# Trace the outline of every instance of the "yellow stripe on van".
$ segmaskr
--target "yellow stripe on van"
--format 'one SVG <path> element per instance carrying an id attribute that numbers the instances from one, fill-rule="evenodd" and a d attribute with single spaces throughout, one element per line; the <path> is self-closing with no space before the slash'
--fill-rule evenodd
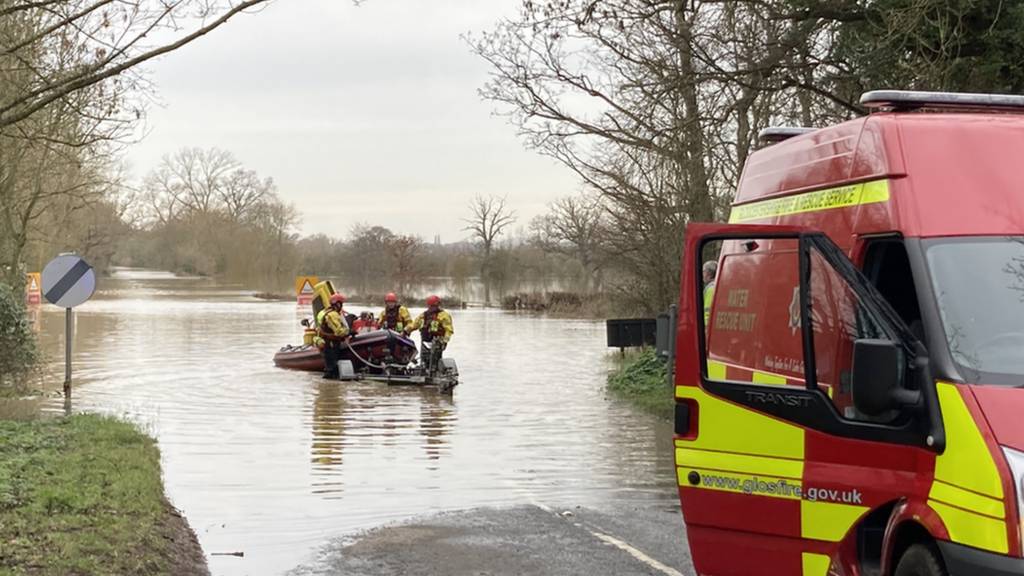
<path id="1" fill-rule="evenodd" d="M 883 202 L 890 200 L 889 181 L 884 179 L 803 193 L 734 206 L 730 214 L 729 223 L 741 223 L 775 217 L 869 204 Z"/>
<path id="2" fill-rule="evenodd" d="M 725 364 L 721 362 L 715 361 L 709 359 L 707 362 L 708 379 L 715 381 L 726 381 L 727 368 Z"/>
<path id="3" fill-rule="evenodd" d="M 1008 553 L 1007 527 L 1004 520 L 998 520 L 946 505 L 933 500 L 929 500 L 929 505 L 940 517 L 947 529 L 951 541 L 961 544 L 993 552 L 1004 554 Z"/>
<path id="4" fill-rule="evenodd" d="M 831 563 L 830 557 L 826 555 L 804 552 L 802 555 L 802 576 L 827 576 L 827 572 L 830 567 Z"/>
<path id="5" fill-rule="evenodd" d="M 753 371 L 751 383 L 773 385 L 786 385 L 788 381 L 786 377 L 770 373 L 758 371 Z"/>
<path id="6" fill-rule="evenodd" d="M 842 540 L 853 525 L 862 515 L 868 511 L 868 507 L 829 502 L 801 500 L 801 534 L 802 538 L 833 542 L 838 542 Z"/>
<path id="7" fill-rule="evenodd" d="M 802 478 L 804 466 L 803 461 L 797 460 L 772 458 L 763 456 L 698 450 L 687 447 L 677 447 L 676 452 L 676 462 L 686 462 L 688 466 L 705 469 L 744 473 L 759 476 L 769 476 L 793 479 L 799 482 Z"/>
<path id="8" fill-rule="evenodd" d="M 677 386 L 675 390 L 677 398 L 697 400 L 699 408 L 700 432 L 696 439 L 684 441 L 688 448 L 750 454 L 799 460 L 804 460 L 804 428 L 784 422 L 742 406 L 737 405 L 718 398 L 695 386 Z M 688 466 L 687 462 L 677 462 L 677 466 Z"/>
<path id="9" fill-rule="evenodd" d="M 945 429 L 946 447 L 944 452 L 936 457 L 934 478 L 948 484 L 985 495 L 1000 500 L 1004 499 L 1002 481 L 990 451 L 976 423 L 970 413 L 956 384 L 938 383 L 937 388 L 942 416 Z M 961 505 L 957 501 L 952 504 Z"/>
<path id="10" fill-rule="evenodd" d="M 1008 552 L 1008 541 L 1003 500 L 1004 494 L 1002 481 L 990 450 L 965 403 L 957 384 L 937 383 L 937 390 L 945 429 L 946 443 L 945 451 L 936 457 L 934 477 L 928 503 L 943 521 L 953 542 L 999 553 Z M 1000 510 L 996 515 L 994 501 L 998 501 Z"/>
<path id="11" fill-rule="evenodd" d="M 929 499 L 963 508 L 996 519 L 1005 519 L 1006 511 L 1003 501 L 991 498 L 953 486 L 941 481 L 935 480 L 932 485 L 929 495 Z"/>

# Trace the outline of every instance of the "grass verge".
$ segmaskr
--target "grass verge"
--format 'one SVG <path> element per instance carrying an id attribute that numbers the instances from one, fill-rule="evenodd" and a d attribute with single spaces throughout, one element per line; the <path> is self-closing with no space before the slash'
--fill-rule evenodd
<path id="1" fill-rule="evenodd" d="M 129 423 L 97 415 L 81 415 L 63 419 L 48 419 L 24 422 L 0 421 L 0 574 L 61 575 L 84 574 L 207 574 L 204 556 L 185 520 L 165 499 L 156 442 Z"/>
<path id="2" fill-rule="evenodd" d="M 666 419 L 672 418 L 673 412 L 673 390 L 667 383 L 667 367 L 665 362 L 657 357 L 654 349 L 648 348 L 638 352 L 628 352 L 625 357 L 615 357 L 617 367 L 609 374 L 607 388 L 613 394 L 627 400 L 642 410 Z"/>

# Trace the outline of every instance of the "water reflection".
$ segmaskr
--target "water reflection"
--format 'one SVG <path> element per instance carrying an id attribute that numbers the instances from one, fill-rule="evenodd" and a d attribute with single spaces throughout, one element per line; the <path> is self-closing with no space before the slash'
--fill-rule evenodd
<path id="1" fill-rule="evenodd" d="M 498 311 L 458 310 L 453 313 L 457 334 L 448 353 L 458 360 L 462 381 L 452 401 L 433 390 L 364 383 L 324 382 L 319 374 L 278 370 L 270 360 L 278 346 L 299 341 L 302 311 L 289 302 L 259 302 L 241 287 L 223 287 L 206 280 L 126 273 L 102 283 L 102 292 L 76 311 L 74 408 L 134 418 L 159 439 L 166 488 L 173 503 L 184 511 L 207 552 L 245 551 L 245 558 L 211 557 L 213 574 L 280 574 L 311 559 L 328 540 L 359 530 L 421 514 L 480 506 L 503 506 L 535 501 L 568 506 L 650 502 L 673 507 L 676 499 L 670 428 L 607 399 L 602 388 L 606 371 L 603 323 L 505 314 Z M 41 344 L 58 371 L 53 388 L 59 391 L 62 374 L 63 311 L 43 305 L 39 320 Z M 59 397 L 48 408 L 62 412 Z"/>
<path id="2" fill-rule="evenodd" d="M 321 380 L 315 384 L 310 415 L 311 443 L 310 460 L 314 479 L 313 493 L 326 498 L 336 498 L 343 490 L 343 470 L 347 454 L 359 458 L 370 456 L 387 460 L 408 459 L 407 448 L 414 447 L 420 451 L 427 471 L 437 471 L 441 458 L 449 452 L 449 436 L 458 420 L 454 401 L 430 388 L 394 387 L 368 383 L 345 383 Z"/>
<path id="3" fill-rule="evenodd" d="M 329 471 L 342 465 L 342 457 L 343 439 L 345 428 L 344 408 L 345 404 L 341 389 L 342 383 L 333 381 L 319 382 L 314 400 L 312 430 L 313 435 L 312 448 L 312 460 L 314 471 Z"/>
<path id="4" fill-rule="evenodd" d="M 423 446 L 426 457 L 434 461 L 439 460 L 446 452 L 446 436 L 456 421 L 454 407 L 449 397 L 435 394 L 431 394 L 425 397 L 420 409 L 419 433 L 424 439 Z M 430 464 L 427 469 L 436 469 L 437 464 Z"/>

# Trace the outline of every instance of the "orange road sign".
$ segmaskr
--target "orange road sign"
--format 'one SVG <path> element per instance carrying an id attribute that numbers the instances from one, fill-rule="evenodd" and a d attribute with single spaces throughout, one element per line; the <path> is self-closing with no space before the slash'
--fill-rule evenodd
<path id="1" fill-rule="evenodd" d="M 314 286 L 319 282 L 319 278 L 316 276 L 298 276 L 295 281 L 295 288 L 298 302 L 301 304 L 307 304 L 311 302 L 314 296 Z"/>
<path id="2" fill-rule="evenodd" d="M 295 287 L 296 295 L 308 294 L 313 295 L 313 287 L 319 282 L 319 278 L 316 276 L 298 276 L 295 281 Z"/>
<path id="3" fill-rule="evenodd" d="M 26 279 L 26 302 L 29 304 L 40 304 L 42 296 L 41 291 L 41 274 L 36 272 L 34 273 L 28 273 Z"/>

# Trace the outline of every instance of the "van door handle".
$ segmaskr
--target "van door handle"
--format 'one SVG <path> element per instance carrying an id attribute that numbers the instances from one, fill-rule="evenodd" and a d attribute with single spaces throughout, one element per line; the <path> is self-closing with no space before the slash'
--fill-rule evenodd
<path id="1" fill-rule="evenodd" d="M 698 416 L 699 412 L 696 400 L 687 398 L 677 400 L 675 405 L 674 420 L 674 431 L 676 436 L 682 439 L 696 439 L 698 430 Z"/>

